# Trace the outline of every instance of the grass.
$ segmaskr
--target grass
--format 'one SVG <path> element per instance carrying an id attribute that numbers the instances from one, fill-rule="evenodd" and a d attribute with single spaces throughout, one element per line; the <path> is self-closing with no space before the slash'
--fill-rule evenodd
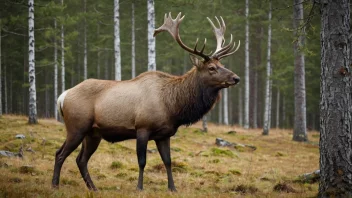
<path id="1" fill-rule="evenodd" d="M 96 152 L 89 161 L 88 167 L 95 184 L 100 191 L 96 192 L 89 192 L 86 187 L 77 167 L 75 159 L 78 154 L 80 146 L 66 159 L 61 172 L 60 189 L 52 189 L 51 184 L 54 162 L 55 151 L 61 146 L 65 139 L 66 133 L 64 125 L 52 119 L 40 120 L 38 125 L 27 125 L 27 117 L 6 115 L 0 118 L 0 150 L 8 150 L 17 153 L 22 146 L 24 154 L 23 159 L 16 157 L 0 157 L 0 197 L 313 197 L 317 195 L 318 189 L 318 184 L 301 183 L 295 182 L 300 174 L 318 170 L 319 153 L 318 144 L 319 134 L 315 132 L 309 132 L 309 139 L 312 143 L 300 143 L 291 141 L 292 137 L 292 130 L 271 129 L 269 136 L 262 136 L 260 129 L 245 130 L 236 126 L 231 127 L 209 124 L 208 128 L 209 132 L 205 134 L 199 131 L 201 124 L 196 124 L 189 127 L 181 127 L 175 136 L 171 138 L 171 149 L 173 172 L 177 193 L 168 193 L 166 172 L 158 152 L 147 154 L 147 163 L 144 176 L 144 191 L 140 192 L 136 190 L 138 175 L 138 166 L 135 148 L 135 140 L 130 140 L 113 144 L 103 141 Z M 230 147 L 222 148 L 215 145 L 216 137 L 232 142 L 256 146 L 257 149 L 238 150 Z M 16 134 L 23 134 L 27 137 L 22 140 L 14 138 Z M 148 145 L 148 149 L 156 149 L 155 143 L 151 140 Z M 34 152 L 25 151 L 30 147 Z"/>

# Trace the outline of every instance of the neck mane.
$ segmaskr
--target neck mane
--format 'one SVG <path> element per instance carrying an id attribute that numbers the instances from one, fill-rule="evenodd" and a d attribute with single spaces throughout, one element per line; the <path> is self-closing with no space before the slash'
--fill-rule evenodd
<path id="1" fill-rule="evenodd" d="M 208 87 L 204 84 L 200 78 L 196 68 L 194 67 L 188 72 L 182 76 L 171 79 L 165 86 L 163 89 L 163 94 L 164 100 L 169 111 L 171 115 L 177 126 L 184 125 L 189 125 L 198 121 L 211 109 L 217 100 L 219 96 L 219 89 Z"/>

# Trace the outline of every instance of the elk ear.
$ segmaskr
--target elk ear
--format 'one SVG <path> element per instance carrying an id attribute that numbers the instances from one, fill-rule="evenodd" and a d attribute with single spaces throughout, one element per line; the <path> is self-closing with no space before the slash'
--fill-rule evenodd
<path id="1" fill-rule="evenodd" d="M 203 62 L 202 61 L 198 59 L 198 57 L 192 54 L 190 54 L 190 59 L 193 65 L 197 67 L 197 68 L 201 68 L 203 66 Z"/>

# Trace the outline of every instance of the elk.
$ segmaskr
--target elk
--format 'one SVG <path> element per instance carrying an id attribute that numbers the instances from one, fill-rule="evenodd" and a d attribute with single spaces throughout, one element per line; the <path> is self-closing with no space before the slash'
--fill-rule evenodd
<path id="1" fill-rule="evenodd" d="M 58 99 L 57 105 L 65 123 L 67 134 L 66 140 L 56 154 L 52 184 L 53 188 L 58 188 L 61 169 L 66 158 L 82 143 L 82 147 L 76 161 L 81 174 L 89 190 L 97 190 L 91 179 L 87 166 L 88 161 L 97 148 L 102 139 L 111 142 L 117 142 L 129 139 L 136 139 L 136 147 L 139 169 L 139 175 L 137 189 L 143 190 L 143 175 L 146 162 L 147 145 L 149 140 L 154 140 L 162 160 L 167 170 L 168 186 L 169 191 L 176 191 L 171 170 L 170 145 L 170 137 L 174 135 L 180 125 L 189 125 L 198 121 L 210 110 L 219 97 L 219 90 L 237 84 L 240 78 L 221 64 L 219 60 L 238 51 L 239 45 L 234 49 L 236 45 L 232 40 L 225 46 L 224 35 L 226 27 L 221 16 L 221 22 L 215 17 L 220 27 L 215 26 L 213 22 L 208 18 L 216 37 L 217 45 L 215 52 L 211 54 L 204 54 L 206 39 L 201 50 L 197 50 L 197 42 L 193 50 L 183 43 L 179 34 L 179 26 L 183 19 L 180 12 L 174 20 L 170 13 L 164 17 L 164 24 L 154 31 L 154 36 L 163 31 L 169 32 L 176 42 L 185 50 L 189 52 L 193 68 L 182 76 L 175 76 L 157 71 L 145 72 L 133 79 L 124 81 L 88 79 L 61 94 Z"/>

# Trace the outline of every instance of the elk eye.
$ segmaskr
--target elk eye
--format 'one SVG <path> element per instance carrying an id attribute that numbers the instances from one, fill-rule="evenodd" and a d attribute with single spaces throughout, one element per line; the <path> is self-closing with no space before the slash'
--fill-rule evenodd
<path id="1" fill-rule="evenodd" d="M 212 66 L 213 67 L 209 67 L 209 70 L 212 71 L 216 71 L 216 68 Z"/>

